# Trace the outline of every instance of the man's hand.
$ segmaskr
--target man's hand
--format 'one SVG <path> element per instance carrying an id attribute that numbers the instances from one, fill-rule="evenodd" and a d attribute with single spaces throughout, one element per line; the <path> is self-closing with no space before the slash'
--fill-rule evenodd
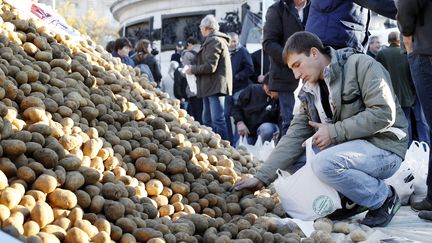
<path id="1" fill-rule="evenodd" d="M 239 134 L 241 136 L 245 136 L 249 135 L 250 132 L 249 131 L 247 127 L 243 121 L 241 121 L 237 122 L 238 135 Z"/>
<path id="2" fill-rule="evenodd" d="M 239 181 L 237 181 L 233 188 L 234 191 L 237 191 L 245 189 L 249 189 L 255 191 L 259 190 L 260 189 L 264 186 L 264 183 L 258 179 L 254 177 L 250 178 L 242 179 Z"/>
<path id="3" fill-rule="evenodd" d="M 412 40 L 412 36 L 403 36 L 403 41 L 405 48 L 407 52 L 407 54 L 409 54 L 413 51 Z"/>
<path id="4" fill-rule="evenodd" d="M 186 69 L 185 72 L 186 74 L 191 75 L 193 74 L 191 68 L 192 67 L 190 67 Z"/>
<path id="5" fill-rule="evenodd" d="M 317 123 L 315 122 L 309 121 L 309 125 L 317 129 L 317 131 L 312 137 L 312 144 L 318 147 L 319 147 L 320 150 L 324 150 L 327 147 L 332 144 L 332 141 L 330 136 L 328 130 L 327 126 L 321 123 Z"/>

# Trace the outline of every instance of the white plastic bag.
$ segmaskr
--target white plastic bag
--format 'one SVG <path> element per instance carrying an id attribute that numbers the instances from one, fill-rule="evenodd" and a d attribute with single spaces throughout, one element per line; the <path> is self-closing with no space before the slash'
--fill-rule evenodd
<path id="1" fill-rule="evenodd" d="M 275 147 L 273 139 L 271 142 L 265 141 L 263 144 L 261 138 L 259 135 L 254 145 L 248 143 L 247 136 L 241 136 L 239 140 L 239 146 L 241 146 L 245 147 L 250 154 L 255 158 L 256 158 L 261 161 L 265 161 L 268 157 L 274 148 Z"/>
<path id="2" fill-rule="evenodd" d="M 259 152 L 259 160 L 264 161 L 266 161 L 269 156 L 275 147 L 275 145 L 274 140 L 269 141 L 265 141 L 262 146 L 261 150 Z"/>
<path id="3" fill-rule="evenodd" d="M 413 172 L 409 166 L 409 162 L 406 162 L 406 158 L 405 158 L 397 172 L 391 177 L 385 180 L 387 184 L 391 185 L 396 191 L 401 201 L 402 205 L 407 205 L 409 202 L 410 198 L 414 191 L 414 179 Z"/>
<path id="4" fill-rule="evenodd" d="M 278 194 L 284 209 L 291 217 L 303 220 L 313 220 L 330 214 L 341 207 L 340 199 L 339 195 L 335 189 L 321 181 L 314 173 L 312 169 L 311 164 L 315 155 L 314 151 L 312 149 L 312 142 L 310 137 L 306 142 L 306 164 L 295 173 L 291 175 L 287 172 L 280 170 L 277 171 L 278 177 L 274 183 L 275 188 Z"/>
<path id="5" fill-rule="evenodd" d="M 410 198 L 410 202 L 417 202 L 422 200 L 426 197 L 427 191 L 426 179 L 427 179 L 429 159 L 429 153 L 430 149 L 427 143 L 423 142 L 413 141 L 406 153 L 405 159 L 404 163 L 407 163 L 413 173 L 414 179 L 414 191 Z"/>

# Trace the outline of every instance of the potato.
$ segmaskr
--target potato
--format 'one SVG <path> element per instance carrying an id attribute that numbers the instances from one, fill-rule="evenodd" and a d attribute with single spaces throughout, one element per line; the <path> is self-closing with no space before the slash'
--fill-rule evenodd
<path id="1" fill-rule="evenodd" d="M 132 233 L 136 228 L 137 230 L 137 224 L 132 220 L 128 218 L 123 217 L 116 220 L 115 224 L 121 228 L 123 232 L 128 233 Z"/>
<path id="2" fill-rule="evenodd" d="M 37 51 L 35 55 L 35 59 L 39 61 L 50 62 L 53 58 L 52 54 L 50 52 L 46 51 Z"/>
<path id="3" fill-rule="evenodd" d="M 120 240 L 120 243 L 136 243 L 136 239 L 135 238 L 132 234 L 126 233 L 124 234 L 123 234 Z"/>
<path id="4" fill-rule="evenodd" d="M 48 202 L 49 202 L 51 206 L 60 208 L 65 209 L 70 209 L 76 206 L 77 204 L 77 198 L 75 194 L 69 190 L 66 190 L 58 188 L 52 192 L 48 194 Z"/>
<path id="5" fill-rule="evenodd" d="M 23 44 L 24 51 L 28 54 L 33 56 L 38 50 L 38 49 L 34 44 L 30 42 L 27 42 Z"/>
<path id="6" fill-rule="evenodd" d="M 68 173 L 67 171 L 65 183 L 63 184 L 63 188 L 67 189 L 71 191 L 75 191 L 85 184 L 85 179 L 83 175 L 77 171 L 69 171 Z"/>
<path id="7" fill-rule="evenodd" d="M 109 234 L 111 233 L 111 226 L 108 220 L 102 218 L 98 218 L 95 222 L 94 225 L 98 230 L 99 231 L 103 231 Z"/>
<path id="8" fill-rule="evenodd" d="M 58 155 L 55 151 L 49 148 L 41 148 L 43 149 L 36 150 L 33 154 L 34 158 L 38 161 L 42 163 L 45 168 L 54 168 L 58 163 L 59 156 Z"/>
<path id="9" fill-rule="evenodd" d="M 163 186 L 162 182 L 156 179 L 152 179 L 146 183 L 146 190 L 149 196 L 156 196 L 160 194 L 163 190 Z"/>
<path id="10" fill-rule="evenodd" d="M 2 191 L 0 198 L 0 203 L 6 206 L 10 209 L 11 209 L 18 205 L 21 200 L 21 193 L 17 189 L 10 187 L 8 187 Z"/>
<path id="11" fill-rule="evenodd" d="M 13 156 L 13 157 L 17 156 L 26 152 L 26 147 L 24 142 L 20 140 L 12 139 L 8 139 L 10 140 L 2 140 L 0 143 L 3 149 L 3 151 L 4 155 L 9 156 Z"/>
<path id="12" fill-rule="evenodd" d="M 105 232 L 102 231 L 102 232 L 97 233 L 92 239 L 91 237 L 92 242 L 99 243 L 111 243 L 111 239 L 109 234 Z"/>
<path id="13" fill-rule="evenodd" d="M 162 233 L 153 229 L 149 228 L 139 228 L 135 230 L 134 229 L 133 235 L 136 239 L 138 241 L 146 242 L 152 238 L 163 237 Z"/>
<path id="14" fill-rule="evenodd" d="M 36 202 L 36 204 L 33 208 L 30 213 L 31 215 L 31 219 L 35 221 L 42 228 L 53 221 L 54 217 L 53 212 L 51 208 L 47 203 L 43 202 Z"/>
<path id="15" fill-rule="evenodd" d="M 53 235 L 61 241 L 61 242 L 64 241 L 66 235 L 66 231 L 61 227 L 57 225 L 53 224 L 48 224 L 50 225 L 47 225 L 39 231 L 44 232 L 45 232 Z"/>
<path id="16" fill-rule="evenodd" d="M 7 187 L 8 185 L 8 180 L 6 176 L 3 172 L 4 171 L 0 170 L 0 191 L 1 191 Z M 1 165 L 0 167 L 1 169 Z"/>
<path id="17" fill-rule="evenodd" d="M 46 198 L 46 197 L 45 193 L 39 190 L 30 190 L 26 192 L 26 195 L 28 195 L 32 196 L 35 200 L 36 201 L 45 202 Z"/>
<path id="18" fill-rule="evenodd" d="M 97 195 L 93 197 L 89 208 L 89 211 L 94 213 L 98 213 L 102 211 L 104 206 L 105 200 L 102 196 Z"/>
<path id="19" fill-rule="evenodd" d="M 35 180 L 32 187 L 33 189 L 41 191 L 47 194 L 52 192 L 57 186 L 57 180 L 54 176 L 46 174 L 42 174 Z"/>
<path id="20" fill-rule="evenodd" d="M 48 233 L 44 232 L 40 232 L 36 235 L 42 240 L 43 243 L 60 243 L 60 241 L 55 235 Z"/>
<path id="21" fill-rule="evenodd" d="M 82 230 L 76 227 L 70 228 L 67 232 L 64 242 L 67 243 L 88 243 L 90 240 L 89 236 Z"/>
<path id="22" fill-rule="evenodd" d="M 142 172 L 148 173 L 152 173 L 156 171 L 157 164 L 156 161 L 151 158 L 143 157 L 139 157 L 135 162 L 135 164 L 137 171 Z"/>
<path id="23" fill-rule="evenodd" d="M 32 220 L 29 220 L 31 221 L 27 221 L 23 226 L 24 230 L 24 235 L 28 237 L 29 236 L 35 235 L 39 233 L 40 229 L 40 228 L 39 224 Z"/>
<path id="24" fill-rule="evenodd" d="M 118 219 L 124 216 L 125 210 L 125 206 L 120 203 L 113 201 L 109 201 L 107 200 L 104 205 L 104 213 L 107 219 L 110 221 L 114 222 Z"/>
<path id="25" fill-rule="evenodd" d="M 91 238 L 95 235 L 96 235 L 98 231 L 96 227 L 91 224 L 88 220 L 76 220 L 74 224 L 74 226 L 82 230 Z"/>
<path id="26" fill-rule="evenodd" d="M 17 176 L 18 178 L 23 180 L 28 183 L 34 183 L 32 182 L 36 179 L 36 175 L 35 173 L 30 167 L 26 166 L 21 166 L 17 171 Z"/>

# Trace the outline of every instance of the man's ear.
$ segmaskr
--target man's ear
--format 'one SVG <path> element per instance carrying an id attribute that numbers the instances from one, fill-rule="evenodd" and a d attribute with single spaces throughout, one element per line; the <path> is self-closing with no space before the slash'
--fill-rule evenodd
<path id="1" fill-rule="evenodd" d="M 319 50 L 317 48 L 313 47 L 312 47 L 310 51 L 310 53 L 312 56 L 313 57 L 317 57 L 318 55 Z"/>

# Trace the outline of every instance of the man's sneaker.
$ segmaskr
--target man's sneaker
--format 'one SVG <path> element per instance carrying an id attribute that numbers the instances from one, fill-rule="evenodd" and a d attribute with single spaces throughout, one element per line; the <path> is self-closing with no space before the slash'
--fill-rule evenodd
<path id="1" fill-rule="evenodd" d="M 428 201 L 426 198 L 419 202 L 417 202 L 411 203 L 411 208 L 415 211 L 419 211 L 426 210 L 431 211 L 432 209 L 432 202 Z"/>
<path id="2" fill-rule="evenodd" d="M 366 225 L 370 227 L 383 227 L 389 224 L 393 217 L 399 209 L 401 206 L 400 200 L 396 192 L 393 187 L 390 186 L 391 191 L 392 190 L 393 194 L 392 196 L 387 198 L 384 203 L 380 208 L 373 210 L 369 210 L 362 222 L 362 224 Z"/>
<path id="3" fill-rule="evenodd" d="M 368 210 L 368 208 L 357 204 L 353 202 L 345 196 L 341 195 L 341 204 L 342 208 L 336 210 L 332 213 L 331 214 L 326 216 L 328 218 L 332 220 L 343 220 L 351 217 L 355 215 L 359 214 Z"/>
<path id="4" fill-rule="evenodd" d="M 424 210 L 425 211 L 420 211 L 418 215 L 418 217 L 423 219 L 432 221 L 432 211 L 428 211 Z"/>

